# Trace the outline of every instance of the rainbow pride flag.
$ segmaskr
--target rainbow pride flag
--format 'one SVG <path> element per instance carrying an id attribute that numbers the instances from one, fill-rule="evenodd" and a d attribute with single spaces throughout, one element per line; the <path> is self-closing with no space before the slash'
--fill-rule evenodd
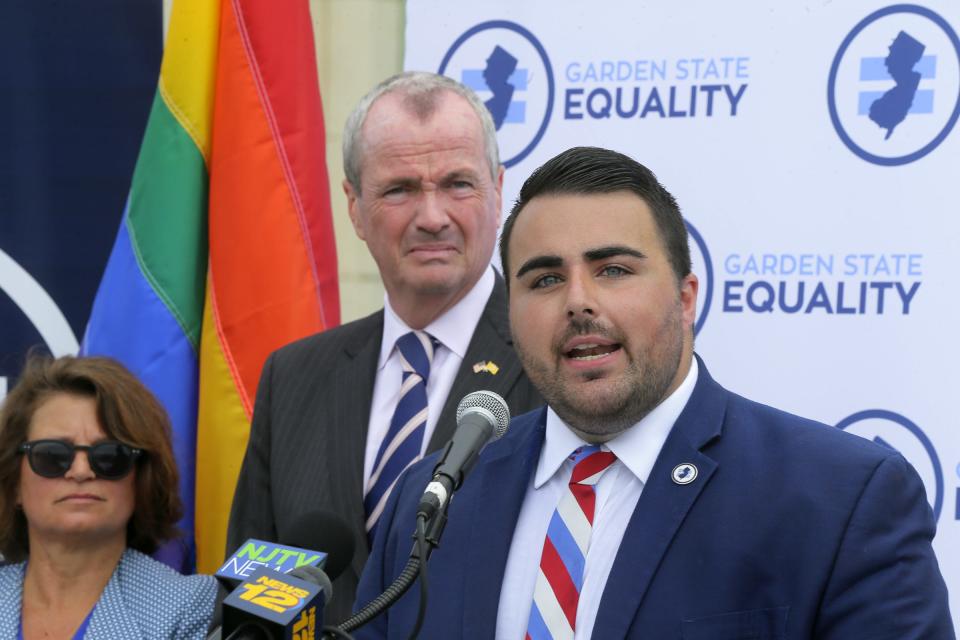
<path id="1" fill-rule="evenodd" d="M 173 4 L 159 82 L 117 238 L 94 303 L 81 352 L 109 355 L 128 365 L 162 401 L 171 416 L 186 515 L 181 525 L 189 536 L 179 547 L 166 549 L 161 558 L 183 571 L 193 570 L 193 548 L 198 571 L 213 572 L 223 560 L 227 521 L 236 480 L 245 450 L 259 373 L 268 354 L 280 345 L 339 324 L 338 278 L 325 157 L 325 139 L 308 0 L 176 0 Z"/>

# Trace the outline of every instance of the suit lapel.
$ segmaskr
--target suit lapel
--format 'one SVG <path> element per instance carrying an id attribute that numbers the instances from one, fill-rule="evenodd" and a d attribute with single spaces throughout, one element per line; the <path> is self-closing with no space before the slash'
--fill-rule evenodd
<path id="1" fill-rule="evenodd" d="M 470 480 L 475 489 L 470 542 L 465 554 L 463 630 L 465 639 L 485 640 L 494 636 L 501 589 L 513 534 L 531 476 L 536 467 L 544 439 L 546 411 L 544 407 L 525 422 L 513 421 L 509 438 L 491 445 L 482 453 L 481 461 Z M 483 590 L 483 594 L 471 594 L 472 589 Z"/>
<path id="2" fill-rule="evenodd" d="M 699 376 L 694 392 L 670 433 L 656 461 L 626 530 L 603 593 L 593 632 L 593 638 L 627 637 L 632 622 L 664 556 L 686 517 L 718 468 L 717 462 L 699 450 L 720 435 L 726 404 L 726 392 L 713 381 L 699 359 Z M 672 481 L 672 472 L 676 465 L 690 463 L 697 467 L 698 474 L 692 483 L 682 485 Z"/>
<path id="3" fill-rule="evenodd" d="M 359 532 L 364 531 L 366 518 L 363 507 L 363 465 L 376 369 L 383 330 L 383 311 L 371 318 L 372 327 L 365 327 L 355 333 L 351 340 L 346 341 L 338 361 L 335 365 L 338 371 L 335 394 L 332 400 L 335 427 L 331 432 L 330 481 L 344 482 L 345 486 L 331 490 L 337 505 L 337 512 Z M 364 535 L 360 535 L 355 541 L 355 552 L 351 563 L 358 576 L 361 572 L 369 554 L 368 544 Z"/>
<path id="4" fill-rule="evenodd" d="M 506 291 L 502 277 L 497 273 L 494 288 L 478 323 L 462 363 L 450 391 L 429 444 L 428 452 L 442 448 L 454 433 L 456 426 L 456 410 L 463 397 L 471 392 L 486 389 L 505 397 L 515 384 L 523 370 L 514 351 L 508 322 Z M 474 372 L 474 364 L 493 361 L 499 368 L 495 375 L 486 370 Z"/>

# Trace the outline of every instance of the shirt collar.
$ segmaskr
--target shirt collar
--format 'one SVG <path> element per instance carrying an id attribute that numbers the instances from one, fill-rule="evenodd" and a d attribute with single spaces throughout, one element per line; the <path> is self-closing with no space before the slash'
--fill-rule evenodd
<path id="1" fill-rule="evenodd" d="M 423 329 L 462 360 L 465 356 L 472 336 L 494 288 L 495 278 L 492 267 L 488 267 L 478 281 L 464 297 Z M 384 328 L 378 364 L 378 370 L 383 368 L 393 352 L 396 342 L 400 337 L 413 330 L 397 315 L 390 303 L 389 298 L 385 293 L 384 312 Z"/>
<path id="2" fill-rule="evenodd" d="M 677 389 L 640 421 L 613 439 L 604 444 L 602 448 L 613 452 L 617 457 L 642 483 L 646 483 L 661 449 L 670 431 L 692 395 L 698 375 L 697 359 L 692 357 L 689 371 Z M 574 450 L 587 444 L 568 427 L 552 408 L 548 407 L 546 422 L 546 435 L 535 477 L 535 488 L 539 488 L 555 474 Z"/>

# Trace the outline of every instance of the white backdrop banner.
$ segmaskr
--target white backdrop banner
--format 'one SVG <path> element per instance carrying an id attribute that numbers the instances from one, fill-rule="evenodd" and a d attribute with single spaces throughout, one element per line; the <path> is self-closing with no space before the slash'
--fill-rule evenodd
<path id="1" fill-rule="evenodd" d="M 559 3 L 553 0 L 463 2 L 408 0 L 405 68 L 439 71 L 475 88 L 493 113 L 506 172 L 503 203 L 508 211 L 524 179 L 543 162 L 570 146 L 593 145 L 620 150 L 650 167 L 677 198 L 689 225 L 695 270 L 701 281 L 696 347 L 718 382 L 751 398 L 846 429 L 898 449 L 919 471 L 939 525 L 935 546 L 950 591 L 955 627 L 960 628 L 960 443 L 956 405 L 960 347 L 943 336 L 960 310 L 956 253 L 960 243 L 960 131 L 960 2 L 945 0 L 918 5 L 852 1 L 837 3 L 721 3 L 698 0 L 682 4 L 602 1 Z"/>

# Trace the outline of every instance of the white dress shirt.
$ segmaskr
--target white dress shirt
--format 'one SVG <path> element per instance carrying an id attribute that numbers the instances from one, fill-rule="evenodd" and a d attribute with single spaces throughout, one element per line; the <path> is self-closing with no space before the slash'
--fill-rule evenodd
<path id="1" fill-rule="evenodd" d="M 691 396 L 698 374 L 698 366 L 695 359 L 681 386 L 637 424 L 603 445 L 602 449 L 612 451 L 617 459 L 595 485 L 596 496 L 594 524 L 586 556 L 583 580 L 576 616 L 575 640 L 585 640 L 591 637 L 602 594 L 628 523 L 668 434 Z M 569 482 L 574 467 L 568 456 L 577 448 L 586 445 L 552 410 L 548 408 L 545 439 L 536 471 L 527 489 L 512 540 L 500 596 L 495 636 L 499 640 L 522 640 L 526 633 L 544 540 L 550 519 Z"/>
<path id="2" fill-rule="evenodd" d="M 455 305 L 423 329 L 441 344 L 436 347 L 427 384 L 428 415 L 420 455 L 424 453 L 435 428 L 448 395 L 465 356 L 476 327 L 493 290 L 495 278 L 492 267 L 487 269 L 472 289 Z M 396 345 L 398 338 L 413 330 L 392 310 L 389 300 L 385 295 L 384 312 L 384 328 L 373 394 L 365 452 L 364 471 L 364 487 L 368 483 L 378 451 L 387 432 L 396 407 L 401 384 L 403 371 Z"/>

